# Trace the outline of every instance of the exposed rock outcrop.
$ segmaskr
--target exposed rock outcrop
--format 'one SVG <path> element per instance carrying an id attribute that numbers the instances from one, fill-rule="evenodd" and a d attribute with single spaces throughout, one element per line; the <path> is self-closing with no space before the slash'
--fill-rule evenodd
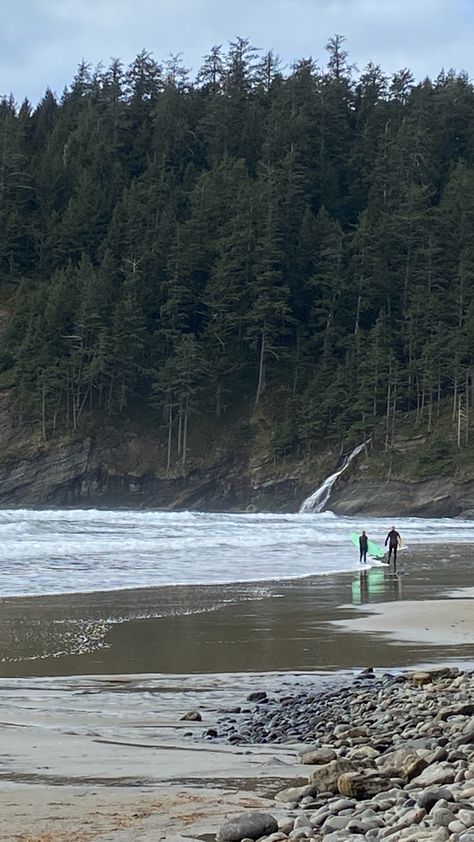
<path id="1" fill-rule="evenodd" d="M 381 516 L 407 516 L 454 517 L 459 516 L 474 517 L 473 505 L 474 501 L 474 481 L 457 482 L 450 478 L 443 477 L 439 479 L 414 482 L 403 482 L 395 480 L 389 482 L 377 481 L 353 480 L 336 489 L 331 497 L 329 508 L 337 514 L 351 515 L 363 512 L 368 515 Z"/>
<path id="2" fill-rule="evenodd" d="M 45 444 L 40 441 L 36 432 L 18 428 L 14 423 L 10 391 L 0 391 L 0 507 L 42 506 L 80 506 L 245 511 L 296 512 L 307 496 L 337 467 L 338 455 L 329 453 L 323 456 L 276 463 L 271 455 L 268 437 L 259 439 L 259 432 L 252 429 L 238 446 L 230 436 L 228 444 L 208 448 L 209 452 L 189 461 L 186 468 L 176 467 L 166 472 L 166 444 L 159 436 L 143 429 L 91 427 L 80 435 L 57 438 Z M 327 507 L 338 514 L 354 515 L 360 513 L 383 516 L 457 516 L 474 517 L 474 480 L 458 481 L 447 477 L 412 482 L 368 480 L 358 468 L 355 474 L 346 476 L 334 486 Z M 364 466 L 376 456 L 364 456 Z"/>

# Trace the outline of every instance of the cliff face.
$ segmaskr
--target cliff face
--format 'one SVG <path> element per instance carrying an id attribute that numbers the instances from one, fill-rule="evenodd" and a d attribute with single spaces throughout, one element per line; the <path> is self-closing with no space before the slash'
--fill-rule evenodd
<path id="1" fill-rule="evenodd" d="M 40 506 L 81 506 L 218 510 L 237 510 L 296 511 L 304 495 L 293 476 L 265 476 L 260 480 L 248 470 L 248 465 L 242 465 L 230 456 L 223 457 L 209 464 L 194 467 L 181 476 L 168 477 L 156 470 L 149 469 L 142 473 L 121 468 L 120 457 L 148 446 L 146 441 L 137 444 L 136 440 L 122 443 L 117 447 L 102 447 L 92 436 L 76 442 L 61 442 L 39 449 L 0 466 L 0 506 L 4 508 Z"/>
<path id="2" fill-rule="evenodd" d="M 333 512 L 343 515 L 355 515 L 359 513 L 376 516 L 391 516 L 458 517 L 474 518 L 474 481 L 457 482 L 451 478 L 413 482 L 405 482 L 394 480 L 389 482 L 356 480 L 349 481 L 343 488 L 336 488 L 331 498 L 329 507 Z"/>
<path id="3" fill-rule="evenodd" d="M 325 457 L 275 463 L 262 429 L 252 429 L 244 446 L 235 444 L 230 435 L 228 445 L 209 449 L 207 456 L 195 460 L 185 468 L 168 475 L 164 467 L 165 443 L 148 432 L 126 429 L 114 430 L 100 428 L 72 439 L 61 438 L 44 445 L 31 433 L 20 432 L 13 424 L 9 392 L 0 392 L 0 508 L 57 506 L 192 509 L 215 511 L 256 511 L 297 512 L 302 502 L 338 465 L 338 453 L 324 453 Z M 362 454 L 334 486 L 327 508 L 339 514 L 354 515 L 361 513 L 377 516 L 474 516 L 474 479 L 458 481 L 450 477 L 412 481 L 367 479 L 364 472 L 378 456 Z"/>
<path id="4" fill-rule="evenodd" d="M 17 429 L 14 424 L 10 392 L 0 392 L 0 507 L 71 506 L 221 510 L 239 510 L 296 511 L 305 494 L 296 478 L 290 474 L 276 474 L 272 469 L 272 459 L 266 454 L 252 452 L 251 448 L 234 450 L 230 447 L 209 448 L 208 454 L 189 463 L 186 469 L 176 468 L 169 474 L 164 468 L 166 443 L 143 430 L 97 428 L 75 438 L 65 437 L 44 444 L 30 431 Z"/>

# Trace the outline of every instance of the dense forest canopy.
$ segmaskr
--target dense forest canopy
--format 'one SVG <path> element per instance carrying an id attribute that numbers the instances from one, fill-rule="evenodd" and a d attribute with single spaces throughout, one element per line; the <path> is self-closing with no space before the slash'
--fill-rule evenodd
<path id="1" fill-rule="evenodd" d="M 178 57 L 161 64 L 144 51 L 127 68 L 118 60 L 94 70 L 84 62 L 59 100 L 49 89 L 36 107 L 7 98 L 0 101 L 0 280 L 5 290 L 14 290 L 13 314 L 1 351 L 2 374 L 14 383 L 19 418 L 34 420 L 44 437 L 78 425 L 87 413 L 122 414 L 139 405 L 153 412 L 169 439 L 168 461 L 186 458 L 188 429 L 196 415 L 226 414 L 233 406 L 275 406 L 274 448 L 278 454 L 307 449 L 325 440 L 359 441 L 383 420 L 387 447 L 399 412 L 413 410 L 420 425 L 430 431 L 441 408 L 449 399 L 458 444 L 467 440 L 474 365 L 474 88 L 466 75 L 450 72 L 416 83 L 406 68 L 390 78 L 373 63 L 359 73 L 351 64 L 338 35 L 328 42 L 326 67 L 306 58 L 284 71 L 273 53 L 261 54 L 245 38 L 211 50 L 193 81 Z"/>

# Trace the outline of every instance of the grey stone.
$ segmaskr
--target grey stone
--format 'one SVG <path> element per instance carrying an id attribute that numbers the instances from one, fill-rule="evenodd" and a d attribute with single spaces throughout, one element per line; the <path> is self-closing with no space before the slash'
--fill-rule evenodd
<path id="1" fill-rule="evenodd" d="M 202 721 L 202 716 L 200 712 L 198 711 L 189 711 L 180 718 L 181 721 Z"/>
<path id="2" fill-rule="evenodd" d="M 351 818 L 347 816 L 334 815 L 330 815 L 324 823 L 322 828 L 324 833 L 330 833 L 339 830 L 344 829 L 347 825 Z"/>
<path id="3" fill-rule="evenodd" d="M 343 798 L 339 798 L 329 804 L 330 812 L 336 814 L 344 810 L 349 809 L 353 809 L 356 802 L 352 799 Z"/>
<path id="4" fill-rule="evenodd" d="M 431 786 L 439 784 L 451 783 L 454 781 L 455 771 L 448 765 L 444 763 L 430 765 L 419 775 L 412 780 L 412 784 L 419 786 Z"/>
<path id="5" fill-rule="evenodd" d="M 431 812 L 430 816 L 435 825 L 448 827 L 448 826 L 455 818 L 455 817 L 452 811 L 443 807 L 436 806 Z"/>
<path id="6" fill-rule="evenodd" d="M 294 829 L 308 828 L 312 829 L 312 825 L 309 816 L 301 815 L 295 818 L 294 825 Z"/>
<path id="7" fill-rule="evenodd" d="M 463 833 L 466 829 L 465 825 L 460 821 L 458 820 L 454 820 L 448 825 L 448 829 L 452 834 L 456 834 Z"/>
<path id="8" fill-rule="evenodd" d="M 457 814 L 457 818 L 468 828 L 472 827 L 474 824 L 474 811 L 463 808 L 461 808 Z"/>
<path id="9" fill-rule="evenodd" d="M 371 828 L 367 823 L 359 819 L 351 819 L 346 826 L 347 831 L 351 834 L 358 833 L 362 835 L 366 834 Z"/>
<path id="10" fill-rule="evenodd" d="M 323 824 L 326 819 L 331 813 L 327 805 L 325 805 L 315 812 L 310 815 L 310 822 L 313 827 L 317 827 Z"/>
<path id="11" fill-rule="evenodd" d="M 243 814 L 229 820 L 222 825 L 216 837 L 216 842 L 240 842 L 245 838 L 256 840 L 263 836 L 279 831 L 277 820 L 273 816 L 267 813 L 257 812 L 252 812 Z"/>
<path id="12" fill-rule="evenodd" d="M 311 784 L 298 787 L 291 787 L 277 793 L 274 797 L 275 800 L 286 803 L 296 802 L 297 803 L 303 798 L 309 796 L 314 796 L 317 792 L 317 788 Z"/>
<path id="13" fill-rule="evenodd" d="M 279 830 L 288 835 L 294 827 L 294 819 L 290 817 L 285 817 L 277 821 Z"/>
<path id="14" fill-rule="evenodd" d="M 435 717 L 435 721 L 446 720 L 454 716 L 471 716 L 474 712 L 474 704 L 470 703 L 465 704 L 460 704 L 449 706 L 441 707 Z"/>
<path id="15" fill-rule="evenodd" d="M 429 812 L 434 807 L 437 802 L 443 799 L 447 802 L 451 802 L 454 801 L 453 795 L 449 789 L 440 787 L 436 788 L 429 788 L 421 792 L 417 799 L 417 802 L 420 807 L 424 807 Z"/>
<path id="16" fill-rule="evenodd" d="M 446 842 L 449 838 L 449 833 L 448 829 L 444 827 L 439 827 L 436 831 L 432 833 L 431 839 L 435 842 Z"/>
<path id="17" fill-rule="evenodd" d="M 251 692 L 247 697 L 247 701 L 254 702 L 259 702 L 267 701 L 267 693 L 264 691 L 254 691 L 256 692 Z"/>
<path id="18" fill-rule="evenodd" d="M 325 747 L 313 750 L 304 753 L 300 755 L 300 763 L 308 765 L 317 765 L 326 764 L 337 758 L 336 752 L 332 749 Z"/>
<path id="19" fill-rule="evenodd" d="M 381 761 L 378 765 L 385 774 L 404 778 L 409 781 L 419 775 L 428 765 L 427 761 L 414 750 L 402 748 L 393 752 L 385 758 L 381 758 Z"/>

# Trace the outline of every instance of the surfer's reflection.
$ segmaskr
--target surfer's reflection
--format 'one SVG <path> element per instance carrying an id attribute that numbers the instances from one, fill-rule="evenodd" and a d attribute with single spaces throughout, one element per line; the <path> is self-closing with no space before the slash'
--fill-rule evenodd
<path id="1" fill-rule="evenodd" d="M 367 570 L 360 570 L 359 574 L 355 577 L 352 583 L 352 600 L 353 604 L 362 604 L 372 602 L 380 601 L 384 599 L 399 599 L 402 595 L 402 578 L 398 575 L 385 575 L 385 570 L 381 569 L 374 568 Z"/>

